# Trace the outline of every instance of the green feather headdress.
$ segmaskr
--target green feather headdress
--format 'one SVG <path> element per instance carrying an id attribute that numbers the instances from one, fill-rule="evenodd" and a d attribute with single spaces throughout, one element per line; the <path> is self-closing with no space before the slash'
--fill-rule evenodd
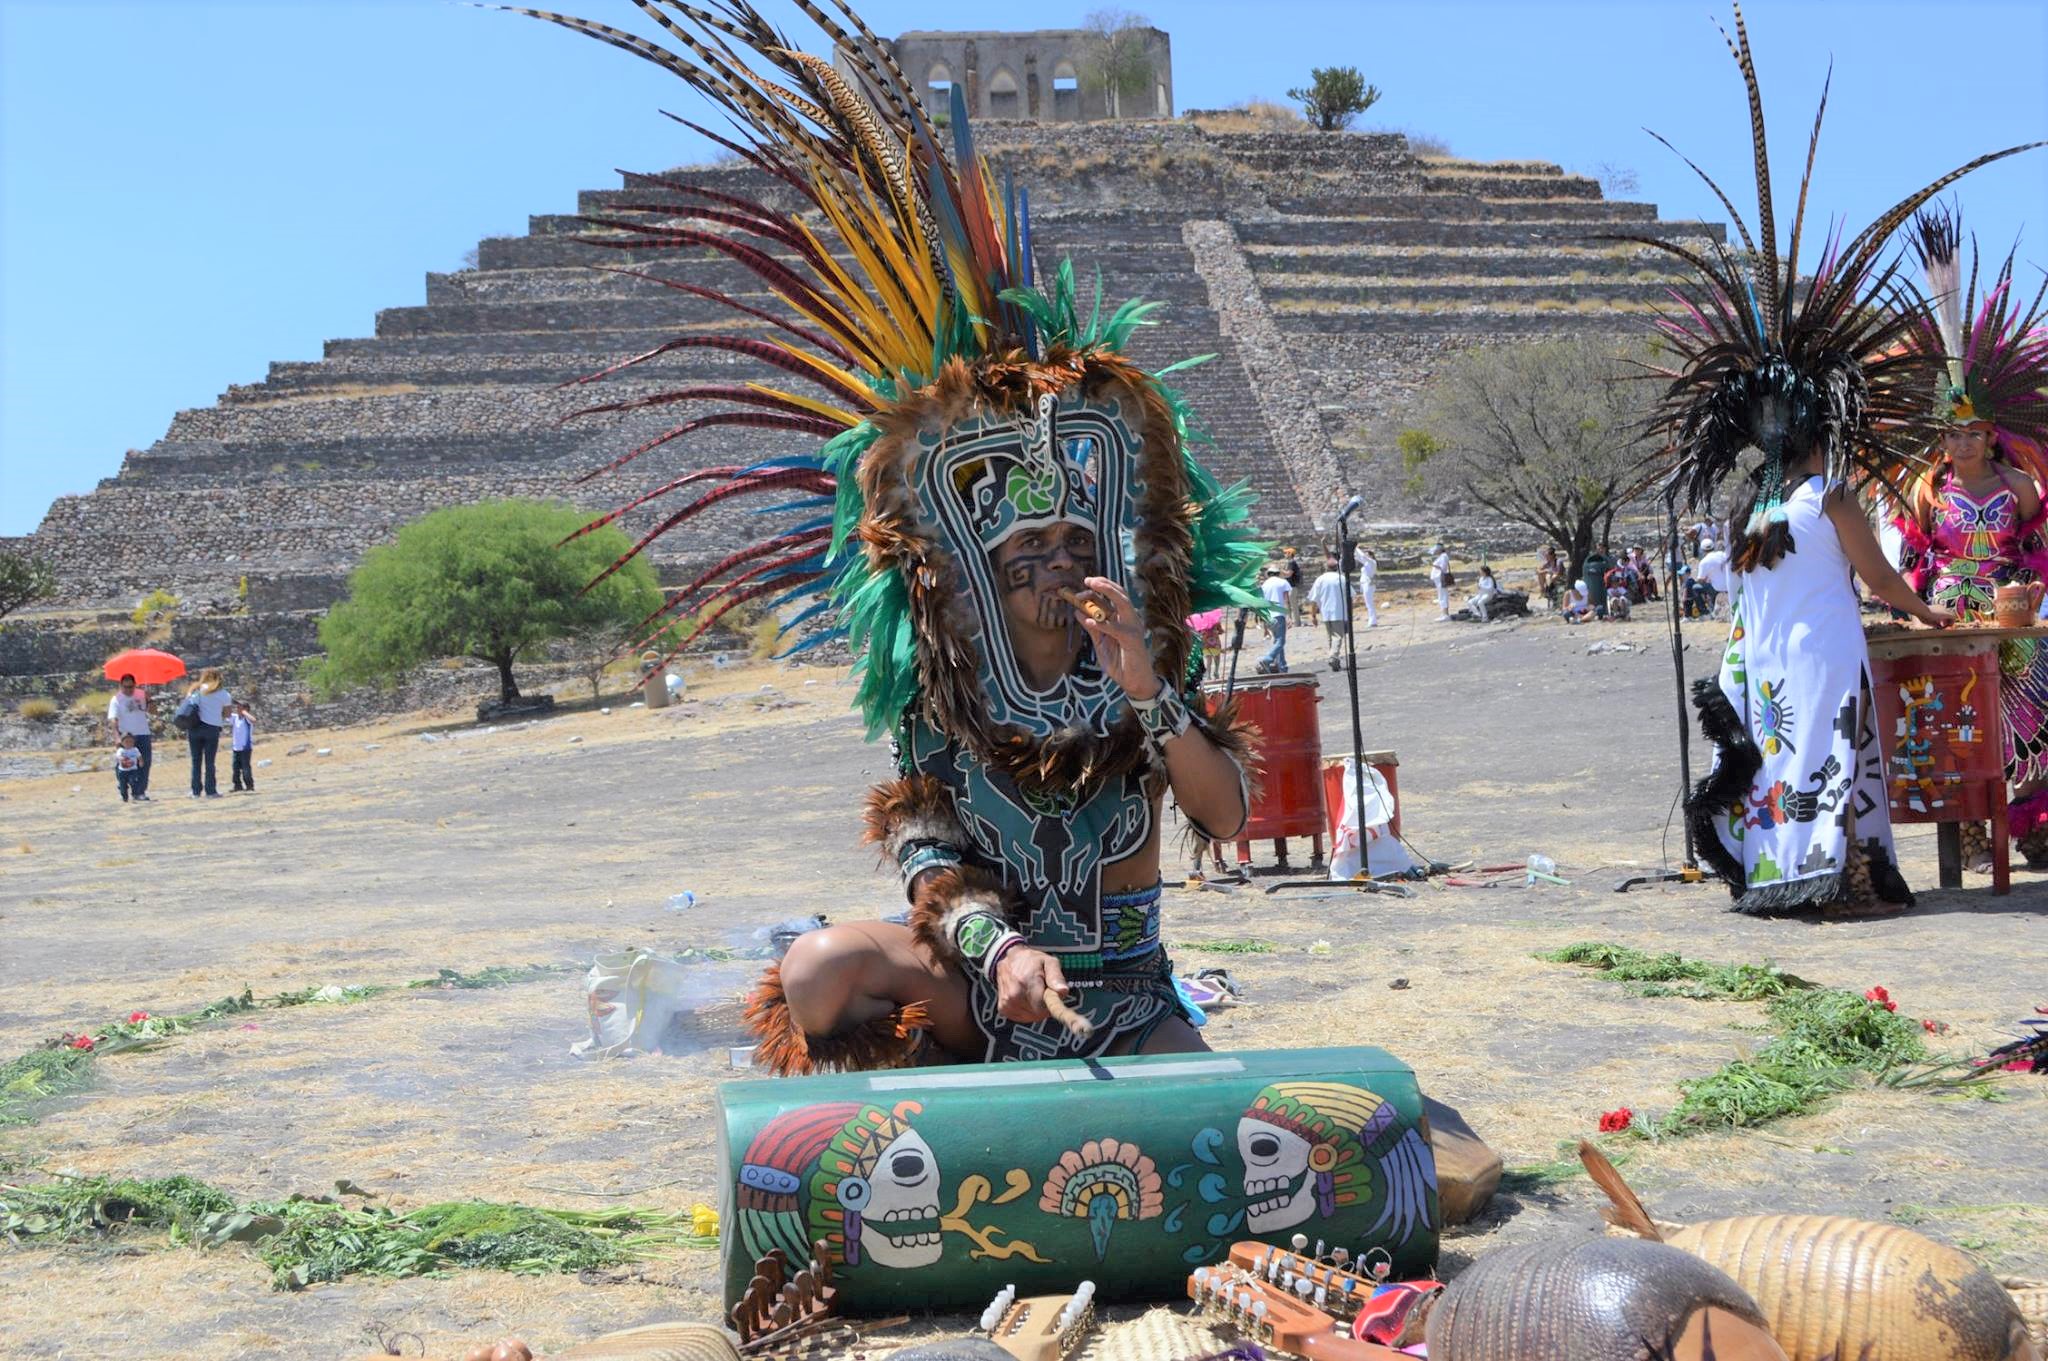
<path id="1" fill-rule="evenodd" d="M 778 529 L 726 556 L 670 594 L 644 627 L 679 650 L 732 609 L 751 602 L 795 610 L 784 631 L 810 629 L 794 652 L 843 635 L 857 658 L 858 701 L 872 738 L 920 701 L 983 746 L 1042 748 L 1050 730 L 974 708 L 963 672 L 987 664 L 983 638 L 946 606 L 975 574 L 959 550 L 936 539 L 928 506 L 908 487 L 911 428 L 945 418 L 993 427 L 1047 399 L 1129 439 L 1095 441 L 1099 457 L 1129 457 L 1127 515 L 1097 535 L 1106 552 L 1117 533 L 1163 676 L 1190 650 L 1185 613 L 1222 606 L 1260 607 L 1254 577 L 1265 552 L 1244 520 L 1253 498 L 1245 485 L 1221 486 L 1188 453 L 1197 437 L 1185 402 L 1161 380 L 1194 359 L 1148 375 L 1121 354 L 1157 304 L 1131 300 L 1105 314 L 1100 278 L 1084 310 L 1069 261 L 1042 284 L 1034 277 L 1029 199 L 979 157 L 959 89 L 942 129 L 883 44 L 843 0 L 793 1 L 824 32 L 836 63 L 803 52 L 744 0 L 632 0 L 667 42 L 544 10 L 516 9 L 628 51 L 673 73 L 718 106 L 737 129 L 735 138 L 696 128 L 796 195 L 797 211 L 675 178 L 633 177 L 662 202 L 625 203 L 584 220 L 603 230 L 590 244 L 639 252 L 710 249 L 744 267 L 776 301 L 768 309 L 673 278 L 639 275 L 744 313 L 743 329 L 722 336 L 690 332 L 578 382 L 597 381 L 665 353 L 703 347 L 738 355 L 776 370 L 776 381 L 690 386 L 576 413 L 715 404 L 589 474 L 609 473 L 649 450 L 707 427 L 737 427 L 818 437 L 814 451 L 689 472 L 596 519 L 590 529 L 697 484 L 712 484 L 658 520 L 617 565 L 705 510 L 738 497 L 776 493 Z M 1101 760 L 1046 761 L 1032 767 L 1046 779 L 1094 773 Z M 1098 708 L 1084 722 L 1101 739 L 1116 720 Z"/>

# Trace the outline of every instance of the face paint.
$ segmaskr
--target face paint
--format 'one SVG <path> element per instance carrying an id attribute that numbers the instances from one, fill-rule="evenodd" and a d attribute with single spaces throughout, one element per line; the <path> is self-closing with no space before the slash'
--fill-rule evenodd
<path id="1" fill-rule="evenodd" d="M 1077 589 L 1096 569 L 1096 541 L 1093 533 L 1077 525 L 1060 524 L 1021 531 L 997 547 L 993 564 L 1003 585 L 1005 612 L 1014 626 L 1059 629 L 1073 622 L 1074 608 L 1057 593 L 1062 589 Z"/>

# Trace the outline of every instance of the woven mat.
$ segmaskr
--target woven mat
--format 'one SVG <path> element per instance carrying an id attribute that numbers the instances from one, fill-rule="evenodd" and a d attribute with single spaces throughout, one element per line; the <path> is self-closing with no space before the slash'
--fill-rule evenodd
<path id="1" fill-rule="evenodd" d="M 1190 1316 L 1182 1309 L 1164 1306 L 1152 1308 L 1135 1320 L 1108 1324 L 1093 1338 L 1081 1354 L 1081 1361 L 1188 1361 L 1227 1350 L 1234 1342 L 1211 1328 L 1203 1318 Z"/>

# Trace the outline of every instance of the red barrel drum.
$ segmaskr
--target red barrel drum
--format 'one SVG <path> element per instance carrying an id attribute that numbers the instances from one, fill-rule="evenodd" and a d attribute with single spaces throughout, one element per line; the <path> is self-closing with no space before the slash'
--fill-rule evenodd
<path id="1" fill-rule="evenodd" d="M 1308 836 L 1320 841 L 1328 826 L 1324 795 L 1316 680 L 1308 675 L 1284 674 L 1240 680 L 1233 691 L 1241 719 L 1255 726 L 1257 733 L 1252 748 L 1260 784 L 1242 840 Z M 1223 682 L 1211 682 L 1203 687 L 1212 708 L 1221 701 Z"/>

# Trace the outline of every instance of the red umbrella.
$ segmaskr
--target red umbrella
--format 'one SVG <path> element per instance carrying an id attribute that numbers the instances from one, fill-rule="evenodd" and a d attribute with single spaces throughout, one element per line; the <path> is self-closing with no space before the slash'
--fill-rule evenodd
<path id="1" fill-rule="evenodd" d="M 106 679 L 118 681 L 123 675 L 132 674 L 140 685 L 159 685 L 185 675 L 187 671 L 186 664 L 178 657 L 168 652 L 149 648 L 135 648 L 122 651 L 107 660 L 103 668 Z"/>

